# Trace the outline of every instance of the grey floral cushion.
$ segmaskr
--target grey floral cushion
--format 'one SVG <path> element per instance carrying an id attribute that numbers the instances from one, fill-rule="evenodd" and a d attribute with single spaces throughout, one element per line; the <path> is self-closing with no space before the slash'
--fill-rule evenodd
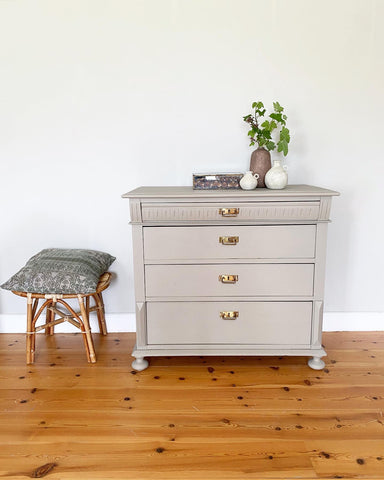
<path id="1" fill-rule="evenodd" d="M 106 271 L 116 258 L 104 252 L 91 250 L 77 249 L 57 249 L 53 248 L 43 250 L 31 258 L 24 267 L 1 286 L 3 289 L 35 293 L 52 294 L 70 294 L 91 293 L 95 292 L 100 276 Z"/>

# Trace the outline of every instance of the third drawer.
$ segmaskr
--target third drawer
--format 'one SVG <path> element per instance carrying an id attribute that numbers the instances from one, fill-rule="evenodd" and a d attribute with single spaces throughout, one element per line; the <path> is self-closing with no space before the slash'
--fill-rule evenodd
<path id="1" fill-rule="evenodd" d="M 314 264 L 206 264 L 202 265 L 145 265 L 145 275 L 146 297 L 207 297 L 220 296 L 224 297 L 243 296 L 255 297 L 260 296 L 311 296 L 313 292 L 313 284 Z"/>

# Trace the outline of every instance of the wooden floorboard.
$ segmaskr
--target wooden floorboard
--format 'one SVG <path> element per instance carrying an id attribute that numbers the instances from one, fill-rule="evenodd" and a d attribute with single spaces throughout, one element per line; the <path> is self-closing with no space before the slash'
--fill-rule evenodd
<path id="1" fill-rule="evenodd" d="M 162 357 L 151 359 L 149 368 L 142 372 L 134 372 L 130 365 L 135 334 L 110 334 L 106 337 L 94 336 L 98 362 L 93 365 L 87 363 L 81 336 L 76 334 L 38 335 L 36 364 L 25 365 L 25 342 L 23 334 L 0 334 L 0 478 L 19 479 L 31 478 L 38 467 L 54 463 L 45 478 L 60 479 L 210 480 L 261 479 L 384 479 L 384 332 L 333 332 L 324 334 L 324 345 L 327 351 L 326 368 L 322 371 L 311 370 L 303 357 Z"/>

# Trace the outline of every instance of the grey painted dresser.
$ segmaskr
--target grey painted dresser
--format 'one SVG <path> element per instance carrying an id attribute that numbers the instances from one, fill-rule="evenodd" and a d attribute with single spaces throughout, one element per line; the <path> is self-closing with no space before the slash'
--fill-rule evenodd
<path id="1" fill-rule="evenodd" d="M 122 196 L 130 199 L 135 285 L 137 340 L 133 353 L 133 369 L 140 370 L 147 368 L 148 362 L 144 357 L 176 355 L 277 355 L 310 356 L 309 367 L 322 370 L 324 363 L 320 358 L 326 354 L 321 344 L 326 241 L 332 196 L 339 195 L 334 191 L 307 185 L 292 185 L 283 190 L 272 190 L 261 188 L 252 191 L 234 190 L 194 190 L 190 187 L 140 187 Z"/>

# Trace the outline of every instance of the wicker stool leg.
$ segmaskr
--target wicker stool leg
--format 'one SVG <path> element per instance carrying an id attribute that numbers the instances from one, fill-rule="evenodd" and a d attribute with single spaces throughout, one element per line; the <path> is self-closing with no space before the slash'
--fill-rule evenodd
<path id="1" fill-rule="evenodd" d="M 50 335 L 54 335 L 54 330 L 55 326 L 53 324 L 50 328 Z M 53 311 L 51 311 L 51 321 L 55 321 L 55 312 Z M 54 299 L 52 302 L 52 307 L 56 307 L 56 302 Z"/>
<path id="2" fill-rule="evenodd" d="M 33 303 L 32 314 L 32 332 L 34 332 L 36 331 L 35 320 L 36 317 L 35 317 L 39 301 L 40 300 L 36 298 Z M 32 336 L 32 341 L 31 346 L 33 353 L 33 360 L 36 349 L 36 336 L 35 332 Z"/>
<path id="3" fill-rule="evenodd" d="M 89 320 L 83 298 L 81 295 L 78 295 L 78 298 L 83 325 L 86 330 L 81 333 L 83 333 L 83 337 L 87 353 L 88 361 L 91 363 L 96 363 L 96 356 L 93 343 L 90 326 Z"/>
<path id="4" fill-rule="evenodd" d="M 104 335 L 107 335 L 107 328 L 105 318 L 105 314 L 103 298 L 101 292 L 100 293 L 96 293 L 93 297 L 97 308 L 97 315 L 99 327 L 99 331 Z"/>
<path id="5" fill-rule="evenodd" d="M 56 305 L 56 303 L 53 299 L 52 302 L 47 306 L 46 311 L 46 323 L 48 323 L 54 321 L 55 317 L 55 313 L 49 309 L 50 306 L 55 307 Z M 48 335 L 53 335 L 54 333 L 54 326 L 50 326 L 50 327 L 45 328 L 45 334 Z"/>
<path id="6" fill-rule="evenodd" d="M 46 308 L 46 324 L 50 322 L 51 315 L 51 311 L 49 309 L 50 304 L 48 304 Z M 45 334 L 46 336 L 50 335 L 50 329 L 51 328 L 47 327 L 45 329 Z"/>
<path id="7" fill-rule="evenodd" d="M 27 364 L 34 364 L 35 344 L 35 334 L 33 322 L 33 313 L 32 296 L 29 292 L 27 295 L 27 325 L 26 344 L 26 348 Z"/>
<path id="8" fill-rule="evenodd" d="M 88 318 L 89 320 L 90 308 L 90 298 L 91 297 L 87 296 L 85 298 L 85 307 Z"/>

